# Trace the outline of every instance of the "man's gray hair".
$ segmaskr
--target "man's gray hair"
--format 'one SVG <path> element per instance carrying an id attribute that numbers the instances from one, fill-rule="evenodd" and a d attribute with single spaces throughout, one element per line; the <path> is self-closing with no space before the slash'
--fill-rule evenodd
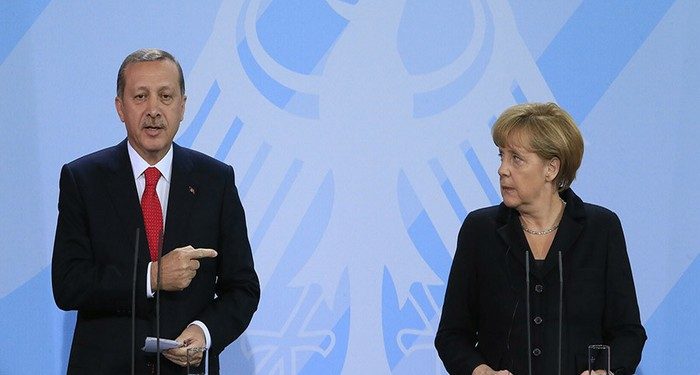
<path id="1" fill-rule="evenodd" d="M 117 79 L 117 96 L 122 99 L 125 83 L 124 73 L 127 67 L 131 64 L 141 62 L 169 60 L 175 64 L 178 70 L 179 76 L 180 91 L 183 96 L 185 92 L 185 85 L 183 72 L 179 63 L 171 53 L 158 49 L 139 49 L 126 57 L 119 68 Z"/>

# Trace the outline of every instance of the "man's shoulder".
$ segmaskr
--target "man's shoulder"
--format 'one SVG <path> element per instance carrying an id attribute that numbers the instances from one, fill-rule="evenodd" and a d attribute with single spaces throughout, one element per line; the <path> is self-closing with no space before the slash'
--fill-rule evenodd
<path id="1" fill-rule="evenodd" d="M 71 170 L 91 170 L 103 166 L 119 157 L 121 152 L 122 153 L 126 152 L 125 146 L 121 142 L 120 144 L 102 149 L 82 156 L 66 164 Z"/>
<path id="2" fill-rule="evenodd" d="M 186 147 L 180 146 L 174 143 L 173 145 L 174 149 L 174 163 L 178 159 L 182 159 L 187 161 L 192 164 L 193 169 L 201 171 L 205 170 L 216 171 L 225 171 L 232 167 L 231 166 L 208 155 L 201 152 Z"/>

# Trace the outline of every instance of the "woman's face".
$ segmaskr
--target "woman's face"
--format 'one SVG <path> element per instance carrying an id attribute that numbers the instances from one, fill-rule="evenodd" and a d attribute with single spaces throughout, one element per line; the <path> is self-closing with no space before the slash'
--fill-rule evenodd
<path id="1" fill-rule="evenodd" d="M 524 147 L 516 145 L 518 143 L 510 142 L 508 146 L 498 148 L 501 161 L 498 171 L 500 183 L 500 189 L 504 204 L 508 207 L 517 209 L 522 212 L 534 207 L 550 198 L 552 181 L 555 176 L 551 176 L 552 170 L 550 163 L 544 160 L 538 155 Z"/>

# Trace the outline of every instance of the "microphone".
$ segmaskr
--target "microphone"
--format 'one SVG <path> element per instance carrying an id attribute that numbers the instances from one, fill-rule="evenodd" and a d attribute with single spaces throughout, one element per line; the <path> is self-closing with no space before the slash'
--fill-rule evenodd
<path id="1" fill-rule="evenodd" d="M 161 361 L 160 344 L 160 300 L 161 278 L 161 269 L 162 271 L 161 262 L 162 254 L 163 238 L 163 234 L 164 233 L 160 232 L 158 238 L 158 255 L 157 260 L 158 268 L 157 266 L 156 289 L 156 374 L 160 375 L 160 365 Z"/>
<path id="2" fill-rule="evenodd" d="M 559 318 L 558 341 L 558 374 L 561 375 L 562 373 L 562 337 L 563 315 L 563 277 L 562 256 L 561 249 L 558 253 L 559 284 Z"/>
<path id="3" fill-rule="evenodd" d="M 132 285 L 131 315 L 131 375 L 135 375 L 135 339 L 135 320 L 136 316 L 135 312 L 136 308 L 136 293 L 137 271 L 137 266 L 139 245 L 140 233 L 140 228 L 137 227 L 135 234 L 134 251 L 133 262 Z"/>
<path id="4" fill-rule="evenodd" d="M 528 250 L 525 251 L 525 262 L 526 284 L 526 303 L 527 343 L 528 375 L 532 375 L 532 358 L 531 335 L 531 328 L 530 321 L 531 323 L 530 298 L 530 255 Z"/>

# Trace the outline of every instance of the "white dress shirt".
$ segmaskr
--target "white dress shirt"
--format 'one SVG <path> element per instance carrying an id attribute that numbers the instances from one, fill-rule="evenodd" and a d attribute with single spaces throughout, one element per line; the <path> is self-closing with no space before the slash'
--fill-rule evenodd
<path id="1" fill-rule="evenodd" d="M 154 165 L 151 165 L 143 159 L 131 145 L 128 141 L 127 146 L 138 195 L 140 201 L 145 189 L 145 170 L 152 166 L 157 168 L 161 174 L 156 186 L 156 190 L 160 203 L 163 216 L 163 229 L 165 232 L 165 227 L 172 171 L 173 151 L 172 145 L 169 150 L 163 158 Z M 148 298 L 154 298 L 154 293 L 151 287 L 151 266 L 154 262 L 149 262 L 147 269 L 146 282 L 146 293 Z M 200 327 L 204 331 L 207 350 L 210 347 L 211 339 L 209 331 L 204 323 L 198 320 L 191 323 Z"/>

